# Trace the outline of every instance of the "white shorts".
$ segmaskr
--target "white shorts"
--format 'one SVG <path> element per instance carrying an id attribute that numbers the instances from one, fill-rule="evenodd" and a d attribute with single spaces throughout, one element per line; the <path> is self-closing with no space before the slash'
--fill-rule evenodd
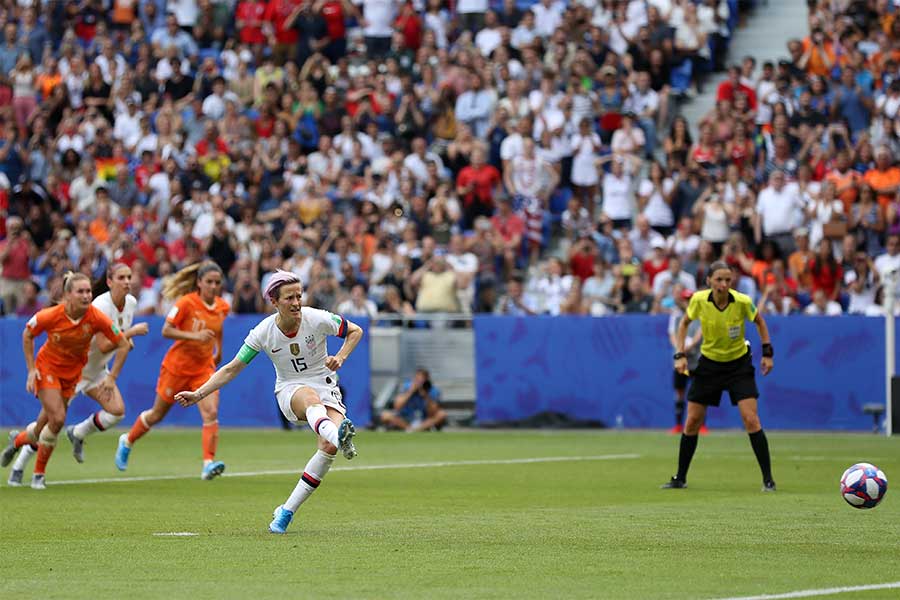
<path id="1" fill-rule="evenodd" d="M 89 379 L 83 377 L 78 383 L 76 387 L 76 394 L 83 393 L 101 384 L 108 373 L 108 369 L 103 369 L 95 376 Z"/>
<path id="2" fill-rule="evenodd" d="M 279 407 L 283 414 L 290 422 L 295 423 L 299 421 L 306 421 L 305 414 L 299 416 L 295 414 L 291 407 L 291 398 L 297 390 L 302 387 L 308 387 L 314 390 L 325 407 L 330 407 L 341 413 L 341 415 L 346 416 L 346 408 L 343 402 L 340 390 L 337 385 L 320 385 L 308 383 L 294 383 L 286 386 L 281 391 L 276 393 L 276 396 Z"/>

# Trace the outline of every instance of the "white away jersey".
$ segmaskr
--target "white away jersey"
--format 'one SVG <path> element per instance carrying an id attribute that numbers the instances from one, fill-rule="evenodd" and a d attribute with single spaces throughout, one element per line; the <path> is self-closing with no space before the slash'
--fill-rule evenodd
<path id="1" fill-rule="evenodd" d="M 285 386 L 294 383 L 302 383 L 320 385 L 334 385 L 336 381 L 335 373 L 324 365 L 327 355 L 327 336 L 345 336 L 347 331 L 347 322 L 343 317 L 327 311 L 304 306 L 301 312 L 301 323 L 298 332 L 292 337 L 286 336 L 276 325 L 277 313 L 269 316 L 251 330 L 244 340 L 245 345 L 257 352 L 265 352 L 273 364 L 276 372 L 275 394 L 279 393 Z"/>
<path id="2" fill-rule="evenodd" d="M 132 295 L 127 293 L 123 310 L 119 311 L 112 300 L 109 291 L 93 299 L 92 305 L 111 319 L 114 325 L 123 333 L 132 326 L 138 300 Z M 100 351 L 97 345 L 97 337 L 92 340 L 89 352 L 88 361 L 82 371 L 81 380 L 91 381 L 104 371 L 115 350 L 104 353 Z"/>

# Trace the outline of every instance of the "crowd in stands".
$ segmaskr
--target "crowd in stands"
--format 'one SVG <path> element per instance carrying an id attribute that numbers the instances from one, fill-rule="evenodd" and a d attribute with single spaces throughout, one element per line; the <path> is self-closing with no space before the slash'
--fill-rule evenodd
<path id="1" fill-rule="evenodd" d="M 785 58 L 774 64 L 744 58 L 718 87 L 716 107 L 697 124 L 679 117 L 678 105 L 728 62 L 728 45 L 750 0 L 455 0 L 94 0 L 6 1 L 0 4 L 0 119 L 0 297 L 4 314 L 27 316 L 60 296 L 61 274 L 71 268 L 98 279 L 115 260 L 132 266 L 139 314 L 166 314 L 160 281 L 180 268 L 208 255 L 227 273 L 227 296 L 237 314 L 267 311 L 259 291 L 276 268 L 294 271 L 303 278 L 306 303 L 352 315 L 445 313 L 580 314 L 668 312 L 684 291 L 704 287 L 707 266 L 722 257 L 741 273 L 738 286 L 770 314 L 881 314 L 882 283 L 900 261 L 900 12 L 892 1 L 810 0 L 808 38 L 788 42 Z"/>

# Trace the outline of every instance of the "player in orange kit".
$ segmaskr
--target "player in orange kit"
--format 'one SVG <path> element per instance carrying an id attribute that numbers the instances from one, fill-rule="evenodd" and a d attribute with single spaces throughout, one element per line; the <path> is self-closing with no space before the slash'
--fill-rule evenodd
<path id="1" fill-rule="evenodd" d="M 168 299 L 177 301 L 168 314 L 161 335 L 175 341 L 163 359 L 157 385 L 155 402 L 152 408 L 141 413 L 135 421 L 130 431 L 120 437 L 115 457 L 116 467 L 124 471 L 127 467 L 132 445 L 165 417 L 175 401 L 174 395 L 181 390 L 197 389 L 214 373 L 221 358 L 223 322 L 229 311 L 229 305 L 220 297 L 224 277 L 221 268 L 213 262 L 206 261 L 183 268 L 164 283 L 162 293 Z M 225 470 L 224 462 L 214 460 L 218 438 L 218 393 L 213 393 L 197 404 L 203 421 L 202 434 L 203 465 L 201 479 L 213 479 Z"/>
<path id="2" fill-rule="evenodd" d="M 101 333 L 116 346 L 115 360 L 109 372 L 98 385 L 98 396 L 105 400 L 114 393 L 116 379 L 130 350 L 130 343 L 119 331 L 108 316 L 91 304 L 92 296 L 90 279 L 85 274 L 68 272 L 63 278 L 64 303 L 39 311 L 29 320 L 23 333 L 23 350 L 28 371 L 26 390 L 37 395 L 47 420 L 45 426 L 38 431 L 33 424 L 23 432 L 11 432 L 9 445 L 0 455 L 0 465 L 7 466 L 18 449 L 27 444 L 38 443 L 37 457 L 31 487 L 37 489 L 45 489 L 45 469 L 65 421 L 68 402 L 74 395 L 83 368 L 87 362 L 90 345 L 95 333 Z M 34 357 L 34 338 L 47 331 L 48 340 Z"/>

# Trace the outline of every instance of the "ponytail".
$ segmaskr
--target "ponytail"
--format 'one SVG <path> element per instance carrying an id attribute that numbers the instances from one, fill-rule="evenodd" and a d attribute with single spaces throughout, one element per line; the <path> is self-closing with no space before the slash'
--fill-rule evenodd
<path id="1" fill-rule="evenodd" d="M 165 299 L 173 301 L 197 289 L 197 282 L 210 271 L 217 271 L 224 276 L 222 270 L 215 262 L 209 261 L 204 261 L 190 265 L 167 277 L 164 281 L 162 287 L 162 294 Z"/>

